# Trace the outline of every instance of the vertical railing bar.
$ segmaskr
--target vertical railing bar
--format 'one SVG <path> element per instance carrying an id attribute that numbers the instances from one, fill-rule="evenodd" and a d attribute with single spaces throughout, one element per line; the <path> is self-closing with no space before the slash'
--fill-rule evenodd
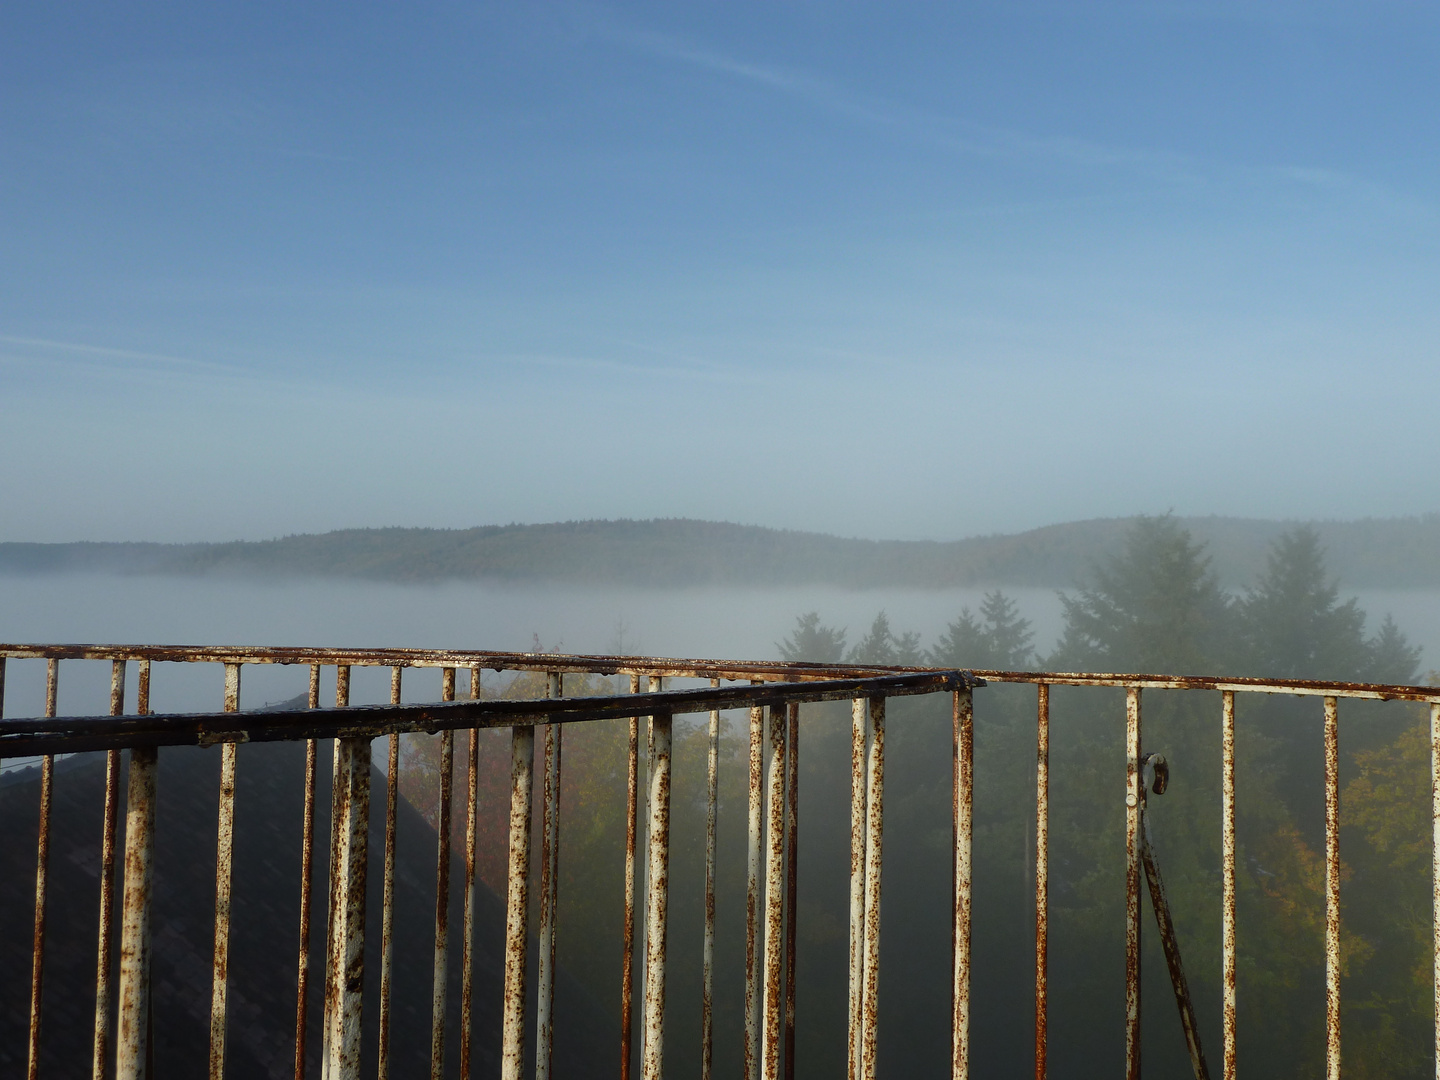
<path id="1" fill-rule="evenodd" d="M 107 751 L 106 766 L 106 787 L 100 875 L 100 906 L 96 974 L 96 1001 L 92 1072 L 93 1080 L 104 1080 L 108 1062 L 111 1030 L 110 987 L 114 908 L 114 871 L 119 795 L 120 750 Z M 110 715 L 123 715 L 126 661 L 114 660 L 112 664 Z"/>
<path id="2" fill-rule="evenodd" d="M 1336 696 L 1325 696 L 1324 701 L 1325 810 L 1325 867 L 1326 923 L 1325 930 L 1326 982 L 1327 1080 L 1339 1080 L 1341 1071 L 1340 988 L 1340 901 L 1338 707 Z"/>
<path id="3" fill-rule="evenodd" d="M 332 1013 L 338 1006 L 338 990 L 334 982 L 338 924 L 337 907 L 341 819 L 340 771 L 341 767 L 341 740 L 332 740 L 331 831 L 329 852 L 325 968 L 325 991 L 322 1030 L 322 1080 L 331 1080 L 328 1073 L 331 1058 L 330 1041 L 332 1030 Z M 346 707 L 349 702 L 349 665 L 336 665 L 336 707 Z M 316 684 L 317 676 L 312 672 L 312 684 Z"/>
<path id="4" fill-rule="evenodd" d="M 972 890 L 973 790 L 973 696 L 970 688 L 954 692 L 952 704 L 953 808 L 954 851 L 953 971 L 952 1080 L 969 1080 L 970 993 Z"/>
<path id="5" fill-rule="evenodd" d="M 336 990 L 327 1019 L 330 1034 L 324 1072 L 327 1080 L 360 1080 L 363 999 L 365 900 L 367 868 L 370 773 L 373 767 L 371 741 L 367 738 L 346 738 L 339 740 L 340 797 L 337 803 L 341 825 L 336 863 L 338 867 L 335 911 L 332 917 L 334 944 L 331 984 Z"/>
<path id="6" fill-rule="evenodd" d="M 1035 1080 L 1046 1080 L 1048 1069 L 1048 939 L 1049 771 L 1049 737 L 1050 733 L 1049 684 L 1039 683 L 1037 689 L 1036 829 L 1035 872 Z"/>
<path id="7" fill-rule="evenodd" d="M 1435 1077 L 1440 1080 L 1440 702 L 1432 702 L 1430 708 L 1432 813 L 1432 962 Z"/>
<path id="8" fill-rule="evenodd" d="M 479 755 L 480 730 L 472 727 L 469 731 L 467 752 L 464 924 L 462 931 L 462 970 L 460 1080 L 469 1080 L 471 1073 L 473 1004 L 473 977 L 476 895 Z M 478 699 L 480 695 L 480 668 L 471 667 L 470 699 Z"/>
<path id="9" fill-rule="evenodd" d="M 868 699 L 856 697 L 852 702 L 850 906 L 847 1080 L 858 1080 L 860 1073 L 864 962 L 865 843 L 866 829 L 866 760 L 868 721 Z"/>
<path id="10" fill-rule="evenodd" d="M 44 957 L 46 934 L 46 896 L 48 880 L 48 862 L 53 785 L 53 754 L 42 757 L 36 866 L 28 1059 L 27 1080 L 37 1080 L 39 1068 L 40 1034 L 42 1014 Z M 58 669 L 60 661 L 52 658 L 47 661 L 45 717 L 57 716 Z"/>
<path id="11" fill-rule="evenodd" d="M 785 978 L 783 1033 L 783 1073 L 785 1080 L 794 1080 L 795 1060 L 798 870 L 798 784 L 799 702 L 789 702 L 786 710 L 788 751 L 786 761 L 786 817 Z"/>
<path id="12" fill-rule="evenodd" d="M 382 873 L 382 925 L 380 987 L 377 1059 L 377 1080 L 388 1080 L 390 1063 L 390 1041 L 392 1017 L 393 935 L 395 868 L 400 758 L 399 735 L 393 733 L 389 736 L 386 775 L 386 805 L 384 862 Z M 395 665 L 391 667 L 390 702 L 396 705 L 402 702 L 403 666 Z"/>
<path id="13" fill-rule="evenodd" d="M 528 883 L 532 834 L 533 776 L 535 734 L 533 725 L 512 727 L 511 796 L 509 822 L 509 856 L 507 872 L 507 906 L 502 1019 L 501 1080 L 524 1080 L 524 1059 L 526 990 L 526 968 L 529 918 Z"/>
<path id="14" fill-rule="evenodd" d="M 760 882 L 762 856 L 764 759 L 764 707 L 751 707 L 750 714 L 749 772 L 747 834 L 747 873 L 745 1026 L 743 1056 L 746 1080 L 759 1080 L 761 1061 L 760 1049 L 762 996 L 760 975 L 761 953 L 759 936 L 761 915 Z"/>
<path id="15" fill-rule="evenodd" d="M 716 909 L 715 900 L 715 866 L 718 795 L 718 768 L 720 712 L 712 709 L 708 715 L 706 823 L 705 883 L 705 920 L 702 957 L 702 1031 L 701 1080 L 711 1080 L 713 1056 L 713 977 Z M 720 679 L 711 678 L 710 687 L 719 687 Z"/>
<path id="16" fill-rule="evenodd" d="M 644 720 L 646 743 L 644 758 L 645 774 L 641 789 L 641 800 L 640 813 L 647 823 L 650 819 L 652 776 L 655 759 L 655 736 L 652 716 L 645 716 Z M 638 928 L 638 948 L 641 958 L 639 977 L 639 995 L 643 1004 L 646 998 L 646 982 L 648 967 L 647 935 L 649 931 L 647 919 L 642 914 Z M 649 848 L 650 836 L 648 824 L 638 838 L 643 848 L 638 864 L 640 876 L 639 889 L 644 896 L 649 896 L 648 876 L 650 872 Z M 660 692 L 663 688 L 663 677 L 647 676 L 645 686 L 648 693 Z M 643 1015 L 641 1056 L 643 1072 L 644 1047 L 643 1039 Z"/>
<path id="17" fill-rule="evenodd" d="M 639 717 L 631 716 L 629 722 L 625 880 L 621 1012 L 621 1080 L 630 1080 L 632 1055 L 634 950 L 636 924 L 635 909 L 636 859 L 639 791 Z M 630 694 L 639 693 L 639 675 L 629 676 Z"/>
<path id="18" fill-rule="evenodd" d="M 157 754 L 156 748 L 137 748 L 131 751 L 127 811 L 125 873 L 120 964 L 119 1015 L 116 1063 L 116 1080 L 148 1080 L 150 1054 L 150 976 L 151 944 L 150 925 L 152 901 Z"/>
<path id="19" fill-rule="evenodd" d="M 150 1080 L 153 1062 L 151 983 L 151 930 L 158 751 L 154 748 L 131 749 L 128 783 L 120 961 L 119 1012 L 116 1063 L 116 1080 Z M 138 661 L 137 715 L 149 713 L 150 660 Z"/>
<path id="20" fill-rule="evenodd" d="M 878 1032 L 878 986 L 883 825 L 884 741 L 886 704 L 884 697 L 874 697 L 869 700 L 870 728 L 866 760 L 866 799 L 864 969 L 862 986 L 860 1080 L 875 1080 Z"/>
<path id="21" fill-rule="evenodd" d="M 553 1013 L 555 969 L 559 824 L 559 793 L 562 726 L 556 723 L 546 723 L 544 738 L 544 777 L 542 797 L 542 853 L 537 1005 L 537 1036 L 535 1080 L 549 1080 L 553 1061 Z M 548 672 L 546 688 L 547 698 L 561 697 L 563 676 L 557 672 Z"/>
<path id="22" fill-rule="evenodd" d="M 1140 1080 L 1141 1043 L 1140 1038 L 1141 993 L 1140 930 L 1141 901 L 1140 888 L 1142 845 L 1140 833 L 1141 799 L 1141 727 L 1140 688 L 1127 686 L 1126 709 L 1126 939 L 1126 1080 Z"/>
<path id="23" fill-rule="evenodd" d="M 451 805 L 453 782 L 453 729 L 441 733 L 441 757 L 439 781 L 439 802 L 437 818 L 437 870 L 432 997 L 431 1080 L 443 1080 L 444 1066 L 446 1006 L 448 983 L 448 921 L 451 848 Z M 442 671 L 442 701 L 453 701 L 455 697 L 455 667 L 444 667 Z"/>
<path id="24" fill-rule="evenodd" d="M 650 724 L 652 752 L 649 773 L 648 826 L 646 889 L 647 897 L 646 908 L 644 1006 L 644 1040 L 642 1054 L 642 1080 L 663 1080 L 664 1015 L 666 992 L 666 946 L 668 911 L 669 836 L 670 816 L 672 719 L 669 714 L 652 715 Z"/>
<path id="25" fill-rule="evenodd" d="M 294 1080 L 304 1080 L 306 1068 L 306 1051 L 308 1020 L 308 995 L 309 987 L 313 857 L 314 851 L 315 795 L 318 749 L 316 739 L 307 739 L 306 744 L 300 882 L 300 910 L 299 914 L 294 1062 Z M 309 670 L 309 689 L 306 708 L 318 709 L 320 665 L 312 663 Z"/>
<path id="26" fill-rule="evenodd" d="M 209 1058 L 209 1080 L 222 1080 L 225 1070 L 226 1043 L 228 1012 L 228 964 L 232 886 L 234 807 L 238 743 L 226 742 L 221 747 L 221 772 L 218 805 L 217 837 L 216 889 Z M 224 712 L 238 712 L 240 697 L 240 663 L 225 663 Z"/>
<path id="27" fill-rule="evenodd" d="M 779 1080 L 779 1074 L 783 1010 L 785 809 L 785 785 L 787 764 L 785 706 L 771 706 L 768 710 L 768 746 L 765 795 L 766 815 L 763 967 L 764 973 L 764 1000 L 761 1042 L 762 1080 Z"/>
<path id="28" fill-rule="evenodd" d="M 1237 1056 L 1236 891 L 1235 752 L 1235 699 L 1233 691 L 1223 691 L 1222 696 L 1222 1008 L 1223 1070 L 1224 1080 L 1236 1080 Z"/>

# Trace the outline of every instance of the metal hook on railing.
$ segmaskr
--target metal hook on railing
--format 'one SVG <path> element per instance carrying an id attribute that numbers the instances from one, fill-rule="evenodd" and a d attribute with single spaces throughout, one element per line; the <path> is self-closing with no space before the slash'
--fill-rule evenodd
<path id="1" fill-rule="evenodd" d="M 1151 753 L 1141 756 L 1141 846 L 1142 860 L 1157 923 L 1196 1080 L 1209 1080 L 1208 1068 L 1200 1043 L 1197 1023 L 1182 962 L 1175 930 L 1152 842 L 1145 798 L 1147 788 L 1157 795 L 1164 794 L 1169 784 L 1169 766 L 1164 755 Z"/>

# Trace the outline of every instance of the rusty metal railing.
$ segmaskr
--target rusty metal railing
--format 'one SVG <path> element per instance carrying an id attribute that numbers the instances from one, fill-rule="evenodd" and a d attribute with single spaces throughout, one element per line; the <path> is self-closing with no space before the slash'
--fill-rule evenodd
<path id="1" fill-rule="evenodd" d="M 952 695 L 953 958 L 951 1073 L 954 1080 L 969 1077 L 974 688 L 987 682 L 1037 686 L 1035 870 L 1035 1074 L 1046 1077 L 1048 1056 L 1050 689 L 1055 686 L 1116 687 L 1126 692 L 1126 946 L 1125 1055 L 1127 1080 L 1140 1077 L 1140 880 L 1164 901 L 1144 810 L 1156 756 L 1142 751 L 1143 690 L 1215 691 L 1221 695 L 1222 1076 L 1236 1077 L 1235 695 L 1279 694 L 1321 697 L 1324 716 L 1326 1077 L 1340 1077 L 1339 700 L 1407 700 L 1430 704 L 1437 1080 L 1440 1076 L 1440 689 L 1432 687 L 1154 675 L 979 671 L 436 650 L 0 645 L 0 709 L 6 659 L 46 660 L 45 717 L 0 722 L 0 759 L 39 755 L 41 772 L 28 1061 L 31 1080 L 38 1075 L 54 755 L 94 751 L 107 755 L 100 856 L 102 883 L 112 881 L 117 850 L 124 858 L 118 997 L 111 1003 L 110 969 L 115 937 L 113 894 L 101 884 L 92 1076 L 146 1077 L 157 754 L 165 747 L 221 745 L 210 1077 L 224 1076 L 227 1015 L 230 849 L 241 742 L 300 741 L 307 744 L 294 1076 L 305 1075 L 317 739 L 335 739 L 322 1041 L 326 1080 L 359 1076 L 372 740 L 388 738 L 380 991 L 379 1077 L 389 1077 L 395 832 L 401 733 L 428 732 L 441 738 L 431 1076 L 444 1075 L 453 733 L 468 732 L 460 1076 L 471 1076 L 478 732 L 497 727 L 512 731 L 501 1076 L 520 1080 L 527 1038 L 525 953 L 530 935 L 530 871 L 537 726 L 542 732 L 538 1004 L 535 1025 L 537 1080 L 553 1076 L 555 949 L 563 728 L 568 724 L 608 719 L 629 721 L 620 1077 L 629 1080 L 634 1012 L 632 972 L 637 945 L 641 955 L 640 1057 L 643 1080 L 663 1075 L 672 719 L 679 714 L 708 714 L 706 877 L 701 1074 L 711 1077 L 717 776 L 721 710 L 749 710 L 746 988 L 743 1053 L 746 1080 L 788 1080 L 794 1071 L 799 705 L 828 699 L 852 701 L 848 1076 L 873 1080 L 876 1066 L 886 699 L 945 692 Z M 224 667 L 224 712 L 152 715 L 148 704 L 154 663 L 217 663 Z M 308 664 L 310 685 L 307 709 L 240 713 L 241 667 L 254 664 Z M 106 660 L 112 664 L 109 716 L 56 717 L 56 689 L 62 660 Z M 481 670 L 546 672 L 546 699 L 489 701 L 479 696 Z M 390 704 L 350 706 L 350 668 L 390 667 Z M 632 695 L 563 698 L 564 675 L 628 675 Z M 401 704 L 402 672 L 423 667 L 442 669 L 441 703 Z M 123 850 L 117 847 L 121 753 L 130 753 Z M 336 668 L 336 707 L 319 709 L 321 666 Z M 127 668 L 134 663 L 138 682 L 135 714 L 123 715 Z M 665 678 L 709 680 L 706 689 L 663 690 Z M 456 700 L 456 672 L 470 670 L 470 698 Z M 637 875 L 637 852 L 644 847 L 647 872 Z M 1190 1046 L 1199 1076 L 1198 1034 Z"/>
<path id="2" fill-rule="evenodd" d="M 621 1075 L 629 1076 L 639 828 L 646 838 L 642 932 L 641 1073 L 646 1080 L 663 1076 L 672 722 L 675 715 L 709 714 L 702 1071 L 710 1076 L 715 892 L 715 829 L 720 712 L 748 709 L 751 753 L 750 882 L 746 1046 L 747 1075 L 768 1080 L 794 1076 L 799 704 L 853 699 L 864 768 L 856 799 L 866 820 L 858 869 L 865 901 L 853 914 L 864 948 L 852 957 L 851 980 L 863 1005 L 852 1019 L 852 1043 L 862 1049 L 857 1076 L 874 1077 L 885 698 L 942 692 L 967 697 L 977 680 L 966 673 L 616 657 L 407 650 L 255 649 L 0 645 L 0 708 L 7 659 L 47 660 L 46 716 L 0 722 L 0 758 L 40 757 L 42 772 L 28 1058 L 30 1078 L 39 1074 L 50 813 L 55 755 L 103 751 L 107 762 L 101 877 L 113 883 L 122 750 L 130 753 L 125 825 L 118 999 L 112 1005 L 110 969 L 115 936 L 112 886 L 102 884 L 92 1076 L 132 1080 L 149 1077 L 151 921 L 158 754 L 166 746 L 221 746 L 209 1076 L 225 1076 L 235 785 L 242 742 L 306 742 L 294 1074 L 305 1076 L 317 740 L 335 740 L 321 1059 L 326 1080 L 359 1077 L 372 740 L 388 738 L 380 991 L 378 1076 L 389 1076 L 396 817 L 401 733 L 431 733 L 441 738 L 431 1070 L 437 1080 L 445 1073 L 451 790 L 455 731 L 468 732 L 460 1076 L 471 1076 L 478 734 L 493 727 L 511 729 L 511 788 L 501 1049 L 501 1077 L 516 1080 L 524 1074 L 532 805 L 537 727 L 543 728 L 539 954 L 535 1068 L 537 1080 L 552 1075 L 562 734 L 566 724 L 619 718 L 630 721 Z M 224 667 L 224 710 L 217 713 L 151 714 L 149 687 L 154 663 L 217 663 Z M 306 664 L 311 668 L 307 709 L 241 713 L 241 671 L 246 664 Z M 113 668 L 109 716 L 56 717 L 59 664 L 66 659 L 109 660 Z M 547 698 L 536 700 L 481 699 L 480 670 L 546 672 Z M 632 692 L 649 683 L 643 706 L 627 695 L 563 698 L 566 673 L 630 675 Z M 350 706 L 350 670 L 357 666 L 388 666 L 392 670 L 390 705 Z M 403 671 L 423 666 L 442 669 L 441 703 L 401 705 Z M 336 668 L 336 707 L 319 709 L 320 667 Z M 128 664 L 136 664 L 139 684 L 135 714 L 123 715 Z M 666 678 L 708 679 L 709 688 L 665 691 Z M 470 699 L 456 700 L 455 675 L 470 670 Z M 639 733 L 646 720 L 646 774 L 641 788 Z"/>

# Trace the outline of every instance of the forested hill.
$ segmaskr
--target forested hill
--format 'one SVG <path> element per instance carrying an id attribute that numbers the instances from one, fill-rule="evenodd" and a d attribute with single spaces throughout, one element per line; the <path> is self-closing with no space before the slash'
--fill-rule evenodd
<path id="1" fill-rule="evenodd" d="M 358 529 L 264 541 L 174 545 L 138 543 L 0 544 L 0 573 L 93 572 L 291 576 L 325 575 L 408 582 L 471 578 L 637 586 L 774 585 L 832 585 L 844 587 L 932 587 L 978 585 L 1069 587 L 1086 578 L 1091 568 L 1117 550 L 1132 519 L 1101 519 L 1053 525 L 1017 534 L 981 536 L 955 541 L 873 541 L 704 521 L 669 519 L 646 521 L 592 521 L 447 530 L 415 528 Z M 1347 587 L 1440 587 L 1440 514 L 1414 518 L 1315 523 L 1334 573 Z M 1222 517 L 1176 519 L 1206 546 L 1223 584 L 1238 585 L 1252 581 L 1272 540 L 1293 523 Z"/>

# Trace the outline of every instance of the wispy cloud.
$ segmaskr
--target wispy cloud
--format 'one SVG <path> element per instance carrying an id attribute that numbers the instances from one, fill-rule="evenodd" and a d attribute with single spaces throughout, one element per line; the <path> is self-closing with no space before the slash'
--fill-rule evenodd
<path id="1" fill-rule="evenodd" d="M 1279 167 L 1249 167 L 1166 150 L 1109 143 L 1067 135 L 1040 135 L 1022 130 L 992 125 L 855 90 L 803 70 L 740 59 L 667 34 L 606 27 L 602 34 L 626 47 L 667 62 L 684 65 L 763 88 L 855 122 L 887 130 L 920 143 L 974 158 L 1059 163 L 1082 169 L 1129 171 L 1142 174 L 1178 187 L 1192 188 L 1212 182 L 1250 184 L 1259 181 L 1287 187 L 1322 188 L 1333 194 L 1421 210 L 1413 200 L 1372 181 L 1330 169 L 1311 168 L 1301 164 Z M 1200 17 L 1196 5 L 1172 4 L 1173 17 Z M 1272 18 L 1292 10 L 1282 3 Z"/>
<path id="2" fill-rule="evenodd" d="M 243 375 L 243 369 L 226 364 L 156 353 L 81 343 L 0 334 L 0 343 L 29 350 L 28 360 L 83 358 L 92 361 L 111 361 L 110 366 L 141 366 L 209 374 Z"/>

